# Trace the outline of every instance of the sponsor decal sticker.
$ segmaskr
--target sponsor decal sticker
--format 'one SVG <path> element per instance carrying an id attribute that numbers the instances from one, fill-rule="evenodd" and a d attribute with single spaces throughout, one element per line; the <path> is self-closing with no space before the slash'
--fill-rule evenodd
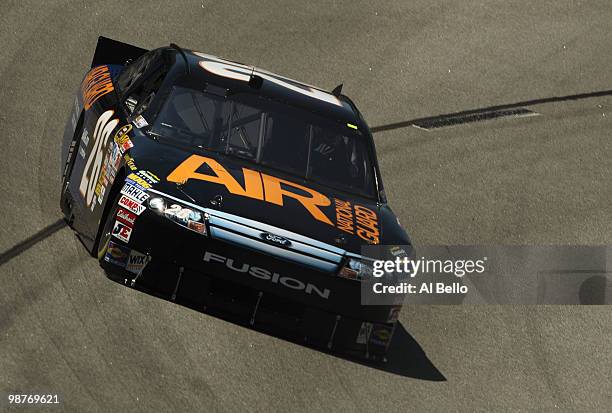
<path id="1" fill-rule="evenodd" d="M 125 103 L 128 108 L 131 114 L 132 111 L 133 112 L 138 102 L 137 101 L 137 100 L 132 97 L 129 97 L 125 102 Z"/>
<path id="2" fill-rule="evenodd" d="M 126 247 L 122 246 L 111 241 L 109 241 L 108 249 L 105 255 L 104 260 L 118 266 L 124 267 L 127 265 L 128 259 L 130 253 L 130 249 Z"/>
<path id="3" fill-rule="evenodd" d="M 98 66 L 89 71 L 82 82 L 81 89 L 83 97 L 85 110 L 87 110 L 101 97 L 113 91 L 114 90 L 108 66 Z"/>
<path id="4" fill-rule="evenodd" d="M 99 198 L 104 193 L 105 185 L 106 173 L 107 167 L 105 162 L 102 166 L 101 172 L 94 191 L 95 195 Z"/>
<path id="5" fill-rule="evenodd" d="M 133 226 L 135 221 L 137 217 L 137 215 L 125 209 L 121 208 L 119 208 L 116 215 L 117 220 L 118 220 L 127 225 L 132 226 Z"/>
<path id="6" fill-rule="evenodd" d="M 132 250 L 129 256 L 127 261 L 126 270 L 136 274 L 141 272 L 144 268 L 148 262 L 148 258 L 147 255 L 137 252 L 139 251 Z"/>
<path id="7" fill-rule="evenodd" d="M 389 314 L 386 321 L 392 323 L 397 321 L 399 319 L 399 315 L 401 311 L 402 306 L 399 306 L 391 308 Z"/>
<path id="8" fill-rule="evenodd" d="M 398 246 L 394 246 L 390 248 L 390 253 L 395 257 L 401 257 L 408 256 L 408 255 L 404 249 Z"/>
<path id="9" fill-rule="evenodd" d="M 148 199 L 150 197 L 147 193 L 135 186 L 130 184 L 131 183 L 126 183 L 123 187 L 121 191 L 121 193 L 126 195 L 132 198 L 141 203 Z"/>
<path id="10" fill-rule="evenodd" d="M 143 127 L 148 126 L 148 123 L 142 115 L 138 115 L 133 121 L 134 125 L 139 129 Z"/>
<path id="11" fill-rule="evenodd" d="M 133 145 L 133 144 L 129 138 L 122 144 L 121 143 L 120 150 L 123 154 L 124 153 L 134 146 Z"/>
<path id="12" fill-rule="evenodd" d="M 123 241 L 127 243 L 129 241 L 131 234 L 132 228 L 128 226 L 117 220 L 116 220 L 113 228 L 112 235 Z"/>
<path id="13" fill-rule="evenodd" d="M 129 133 L 132 129 L 132 124 L 128 124 L 121 127 L 116 133 L 114 137 L 114 141 L 118 146 L 122 155 L 124 153 L 134 146 L 132 142 L 129 137 Z"/>
<path id="14" fill-rule="evenodd" d="M 101 204 L 103 200 L 105 192 L 106 186 L 102 186 L 99 194 L 97 199 L 99 204 Z"/>
<path id="15" fill-rule="evenodd" d="M 191 220 L 189 220 L 187 226 L 190 229 L 201 234 L 206 234 L 206 228 L 204 223 Z"/>
<path id="16" fill-rule="evenodd" d="M 105 179 L 105 184 L 106 186 L 109 182 L 113 182 L 116 176 L 116 173 L 120 163 L 120 156 L 114 157 L 119 154 L 116 148 L 116 144 L 112 143 L 110 146 L 108 155 L 107 156 L 105 166 L 106 164 L 106 171 L 107 171 Z"/>
<path id="17" fill-rule="evenodd" d="M 142 186 L 138 183 L 132 180 L 133 179 L 126 178 L 125 181 L 126 184 L 129 184 L 136 187 L 137 188 L 143 191 L 147 191 L 145 190 L 148 189 Z"/>
<path id="18" fill-rule="evenodd" d="M 78 120 L 80 109 L 77 96 L 75 96 L 74 107 L 74 111 L 71 119 L 72 125 L 72 130 L 74 134 Z"/>
<path id="19" fill-rule="evenodd" d="M 88 132 L 86 128 L 84 128 L 80 140 L 86 148 L 89 142 L 89 137 Z"/>
<path id="20" fill-rule="evenodd" d="M 381 346 L 387 346 L 392 336 L 392 327 L 383 325 L 376 325 L 371 334 L 370 335 L 369 343 Z"/>
<path id="21" fill-rule="evenodd" d="M 136 174 L 141 178 L 151 184 L 155 184 L 159 182 L 159 178 L 156 175 L 149 171 L 139 170 Z"/>
<path id="22" fill-rule="evenodd" d="M 139 215 L 145 210 L 145 206 L 136 200 L 133 199 L 128 196 L 124 195 L 122 195 L 119 201 L 119 205 L 123 207 L 137 215 Z"/>
<path id="23" fill-rule="evenodd" d="M 86 153 L 84 148 L 81 146 L 80 146 L 78 151 L 80 156 L 82 157 L 80 158 L 85 158 Z"/>
<path id="24" fill-rule="evenodd" d="M 67 162 L 65 164 L 64 170 L 62 176 L 62 182 L 65 179 L 69 165 L 69 164 L 68 160 L 71 159 L 73 153 L 75 148 L 76 142 L 77 141 L 72 141 L 70 145 L 67 158 Z"/>
<path id="25" fill-rule="evenodd" d="M 127 154 L 125 154 L 124 157 L 127 166 L 129 167 L 131 171 L 133 171 L 137 170 L 137 168 L 135 164 L 134 159 Z"/>
<path id="26" fill-rule="evenodd" d="M 372 332 L 373 324 L 368 322 L 362 322 L 356 341 L 357 344 L 366 344 L 371 333 Z"/>
<path id="27" fill-rule="evenodd" d="M 143 188 L 151 188 L 151 183 L 148 182 L 136 173 L 132 173 L 127 176 L 127 178 L 138 185 Z"/>

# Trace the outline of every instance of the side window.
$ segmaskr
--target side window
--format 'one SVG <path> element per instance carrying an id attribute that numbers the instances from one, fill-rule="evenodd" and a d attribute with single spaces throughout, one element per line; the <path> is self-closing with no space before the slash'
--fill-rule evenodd
<path id="1" fill-rule="evenodd" d="M 122 101 L 128 113 L 134 115 L 138 115 L 145 111 L 153 100 L 167 73 L 167 69 L 163 64 L 160 51 L 156 50 L 147 53 L 129 66 L 120 76 L 117 83 L 122 95 Z"/>
<path id="2" fill-rule="evenodd" d="M 147 74 L 144 78 L 134 89 L 130 91 L 128 96 L 124 100 L 125 105 L 131 115 L 139 115 L 145 111 L 153 100 L 161 85 L 166 75 L 166 71 L 164 67 L 160 66 L 155 68 L 151 73 Z"/>
<path id="3" fill-rule="evenodd" d="M 150 64 L 155 58 L 158 53 L 157 51 L 152 51 L 146 53 L 128 66 L 119 76 L 117 80 L 117 86 L 121 93 L 123 93 L 135 84 L 138 79 L 146 72 Z"/>
<path id="4" fill-rule="evenodd" d="M 171 137 L 203 147 L 213 147 L 224 151 L 227 144 L 225 137 L 219 138 L 223 134 L 227 136 L 229 110 L 224 99 L 214 95 L 197 92 L 191 89 L 175 86 L 165 103 L 164 107 L 155 121 L 152 131 L 166 137 Z"/>

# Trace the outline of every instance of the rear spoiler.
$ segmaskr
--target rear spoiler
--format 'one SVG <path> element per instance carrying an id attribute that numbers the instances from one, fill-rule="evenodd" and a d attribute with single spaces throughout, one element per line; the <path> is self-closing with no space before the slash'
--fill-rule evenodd
<path id="1" fill-rule="evenodd" d="M 105 64 L 118 64 L 123 65 L 126 61 L 131 59 L 134 60 L 145 54 L 148 50 L 135 46 L 108 38 L 101 36 L 98 39 L 91 66 L 93 69 L 93 67 Z"/>

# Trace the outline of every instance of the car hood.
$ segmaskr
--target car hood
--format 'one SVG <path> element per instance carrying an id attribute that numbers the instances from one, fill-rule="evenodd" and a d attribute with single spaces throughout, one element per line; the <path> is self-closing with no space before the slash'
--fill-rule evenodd
<path id="1" fill-rule="evenodd" d="M 251 220 L 252 225 L 262 224 L 261 228 L 275 227 L 359 254 L 362 245 L 387 243 L 382 238 L 387 227 L 399 227 L 394 216 L 388 208 L 366 198 L 335 191 L 327 187 L 235 158 L 211 152 L 194 153 L 171 145 L 163 145 L 163 151 L 157 150 L 149 154 L 141 153 L 136 162 L 139 169 L 149 170 L 160 178 L 160 182 L 154 185 L 155 190 L 208 209 L 214 215 L 217 210 L 219 216 L 233 215 Z"/>

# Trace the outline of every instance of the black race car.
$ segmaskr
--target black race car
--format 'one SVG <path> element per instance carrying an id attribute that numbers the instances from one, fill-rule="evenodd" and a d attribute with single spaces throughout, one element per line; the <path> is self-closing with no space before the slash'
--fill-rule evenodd
<path id="1" fill-rule="evenodd" d="M 410 245 L 410 240 L 386 202 L 372 138 L 365 121 L 353 103 L 336 88 L 332 93 L 253 67 L 172 45 L 149 51 L 100 36 L 90 70 L 83 79 L 63 138 L 61 208 L 66 220 L 111 279 L 140 290 L 242 324 L 325 348 L 382 360 L 392 337 L 399 306 L 363 306 L 360 300 L 360 285 L 371 273 L 370 259 L 362 255 L 362 245 Z"/>

